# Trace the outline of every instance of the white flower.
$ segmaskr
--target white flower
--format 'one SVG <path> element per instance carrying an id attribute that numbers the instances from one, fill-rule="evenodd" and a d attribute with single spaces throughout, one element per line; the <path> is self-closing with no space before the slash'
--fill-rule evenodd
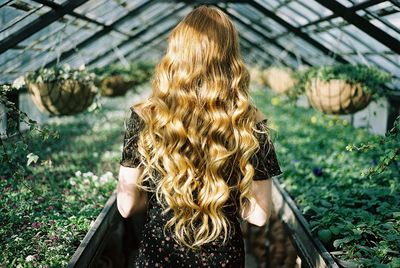
<path id="1" fill-rule="evenodd" d="M 74 178 L 70 178 L 70 180 L 69 181 L 72 186 L 75 186 L 76 184 L 76 182 L 72 179 Z"/>
<path id="2" fill-rule="evenodd" d="M 110 171 L 108 171 L 100 177 L 100 181 L 101 183 L 105 183 L 113 178 L 113 173 Z"/>
<path id="3" fill-rule="evenodd" d="M 83 173 L 83 177 L 89 177 L 95 175 L 91 172 L 85 172 L 87 173 Z"/>
<path id="4" fill-rule="evenodd" d="M 29 255 L 25 258 L 26 262 L 30 262 L 34 260 L 36 258 L 32 255 Z"/>
<path id="5" fill-rule="evenodd" d="M 97 175 L 93 175 L 92 180 L 94 181 L 98 180 L 98 176 Z"/>
<path id="6" fill-rule="evenodd" d="M 74 173 L 76 174 L 74 175 L 78 177 L 82 175 L 81 171 L 77 171 Z"/>
<path id="7" fill-rule="evenodd" d="M 71 69 L 70 65 L 65 63 L 64 65 L 63 63 L 63 69 L 66 71 L 72 70 Z"/>

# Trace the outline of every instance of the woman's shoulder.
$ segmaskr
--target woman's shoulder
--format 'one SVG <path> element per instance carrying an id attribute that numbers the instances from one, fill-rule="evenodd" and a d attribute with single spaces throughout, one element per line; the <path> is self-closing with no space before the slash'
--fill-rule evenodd
<path id="1" fill-rule="evenodd" d="M 130 116 L 124 118 L 124 123 L 126 131 L 130 134 L 128 135 L 131 136 L 135 135 L 144 127 L 145 123 L 144 119 L 142 118 L 141 111 L 133 106 L 131 106 L 129 107 L 130 111 Z"/>
<path id="2" fill-rule="evenodd" d="M 135 103 L 134 105 L 131 105 L 130 109 L 132 113 L 132 115 L 138 119 L 138 120 L 142 121 L 144 120 L 143 117 L 142 112 L 143 112 L 142 108 L 138 107 Z"/>

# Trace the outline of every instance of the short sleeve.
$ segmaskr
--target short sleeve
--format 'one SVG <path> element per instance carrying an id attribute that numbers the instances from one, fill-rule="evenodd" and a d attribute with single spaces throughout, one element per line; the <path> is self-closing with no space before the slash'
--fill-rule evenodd
<path id="1" fill-rule="evenodd" d="M 123 143 L 122 153 L 122 157 L 120 163 L 123 166 L 128 167 L 135 168 L 139 166 L 141 162 L 141 156 L 138 151 L 138 146 L 137 144 L 139 137 L 140 132 L 144 126 L 144 122 L 142 118 L 138 115 L 132 107 L 130 107 L 131 113 L 130 117 L 126 123 L 125 119 L 125 131 Z"/>
<path id="2" fill-rule="evenodd" d="M 256 124 L 256 129 L 264 132 L 262 133 L 254 132 L 259 142 L 260 146 L 259 150 L 256 153 L 251 159 L 250 161 L 254 168 L 255 173 L 254 174 L 253 180 L 264 180 L 269 179 L 282 173 L 276 154 L 274 145 L 268 135 L 268 133 L 263 133 L 268 129 L 267 124 L 267 119 L 264 119 Z"/>

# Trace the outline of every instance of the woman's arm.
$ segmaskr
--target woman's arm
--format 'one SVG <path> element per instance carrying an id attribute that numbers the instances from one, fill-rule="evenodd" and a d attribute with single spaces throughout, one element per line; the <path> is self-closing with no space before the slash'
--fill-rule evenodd
<path id="1" fill-rule="evenodd" d="M 143 172 L 143 167 L 135 168 L 125 167 L 121 165 L 119 172 L 119 176 L 117 190 L 117 206 L 120 213 L 124 218 L 128 218 L 133 214 L 140 211 L 147 209 L 147 192 L 141 190 L 136 186 L 137 180 Z"/>
<path id="2" fill-rule="evenodd" d="M 254 201 L 254 209 L 255 210 L 251 211 L 251 205 L 249 201 L 241 210 L 241 217 L 250 223 L 258 226 L 262 226 L 268 223 L 271 214 L 272 198 L 272 179 L 266 179 L 264 180 L 257 180 L 253 182 L 251 190 L 252 194 L 252 201 Z"/>

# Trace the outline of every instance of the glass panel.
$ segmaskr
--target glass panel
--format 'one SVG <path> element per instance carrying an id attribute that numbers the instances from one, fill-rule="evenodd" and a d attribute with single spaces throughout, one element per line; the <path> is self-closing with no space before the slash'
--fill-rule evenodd
<path id="1" fill-rule="evenodd" d="M 332 11 L 319 4 L 319 3 L 313 0 L 299 0 L 298 2 L 304 7 L 308 9 L 315 14 L 321 18 L 330 16 L 334 13 Z"/>
<path id="2" fill-rule="evenodd" d="M 315 12 L 310 8 L 301 4 L 302 3 L 295 2 L 291 2 L 288 6 L 291 10 L 291 12 L 297 21 L 301 22 L 299 24 L 303 25 L 311 21 L 313 21 L 319 19 L 322 14 L 321 11 L 317 12 Z M 299 15 L 294 15 L 297 13 Z M 297 18 L 301 16 L 301 18 Z"/>
<path id="3" fill-rule="evenodd" d="M 10 3 L 0 8 L 0 39 L 3 39 L 27 25 L 29 24 L 40 16 L 52 9 L 46 7 L 42 7 L 34 2 L 28 1 L 11 1 Z"/>

